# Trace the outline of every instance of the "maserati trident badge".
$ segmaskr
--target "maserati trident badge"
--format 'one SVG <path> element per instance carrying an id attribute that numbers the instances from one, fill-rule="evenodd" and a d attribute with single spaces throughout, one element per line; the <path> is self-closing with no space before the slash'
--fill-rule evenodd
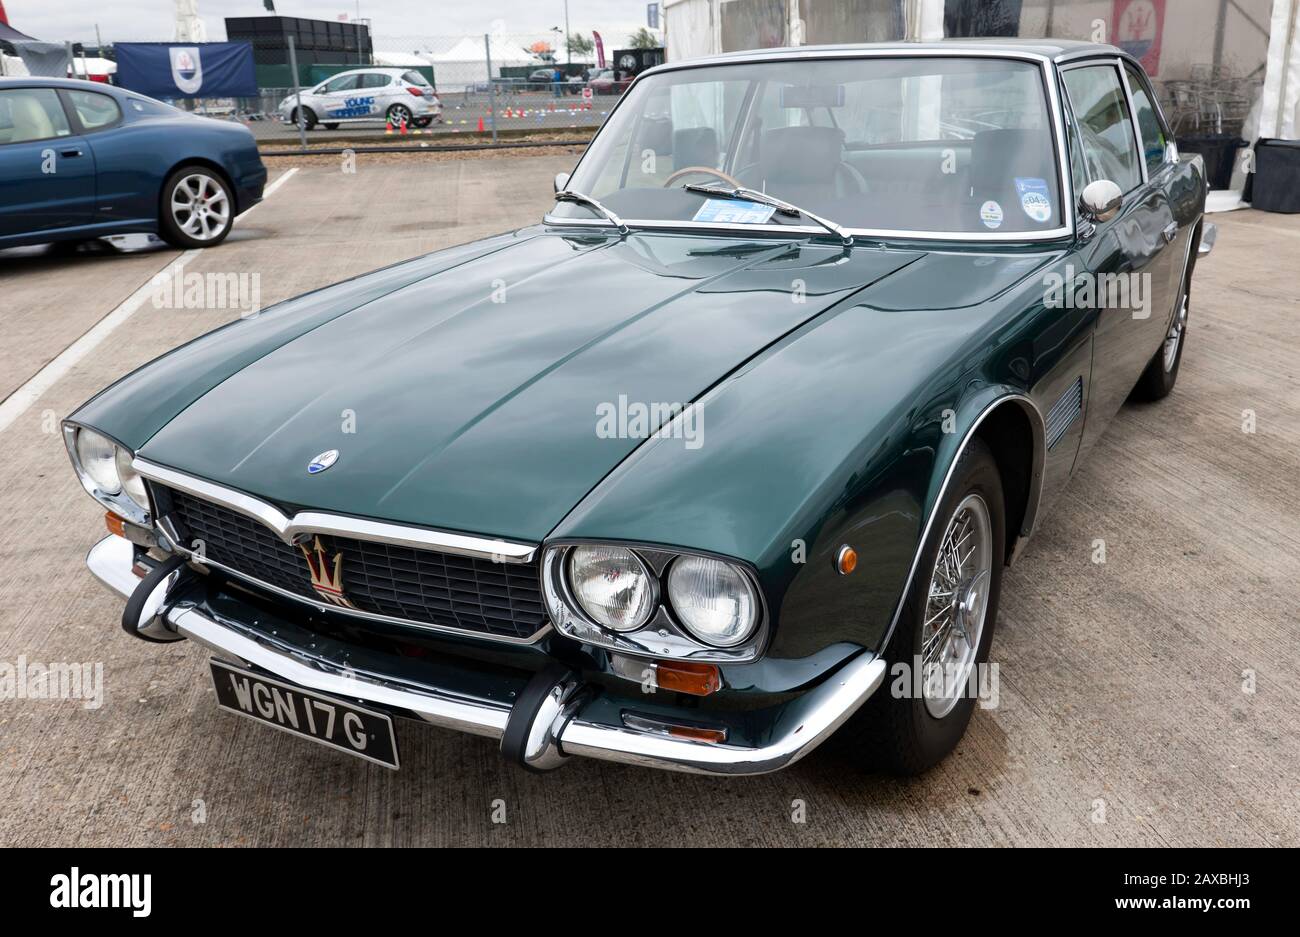
<path id="1" fill-rule="evenodd" d="M 319 538 L 315 537 L 311 550 L 305 543 L 299 545 L 306 559 L 310 573 L 312 587 L 322 598 L 334 605 L 349 608 L 356 608 L 344 594 L 342 583 L 342 571 L 343 553 L 336 552 L 329 558 Z"/>
<path id="2" fill-rule="evenodd" d="M 336 463 L 339 456 L 339 452 L 336 448 L 322 453 L 313 458 L 309 464 L 307 470 L 309 474 L 317 474 L 326 470 Z"/>

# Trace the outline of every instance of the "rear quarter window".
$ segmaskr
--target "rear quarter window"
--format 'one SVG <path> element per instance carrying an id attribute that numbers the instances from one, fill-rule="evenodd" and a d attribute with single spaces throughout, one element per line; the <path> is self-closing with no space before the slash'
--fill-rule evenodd
<path id="1" fill-rule="evenodd" d="M 122 112 L 116 100 L 109 95 L 96 92 L 73 90 L 66 93 L 83 127 L 89 131 L 107 128 L 117 123 L 122 118 Z"/>

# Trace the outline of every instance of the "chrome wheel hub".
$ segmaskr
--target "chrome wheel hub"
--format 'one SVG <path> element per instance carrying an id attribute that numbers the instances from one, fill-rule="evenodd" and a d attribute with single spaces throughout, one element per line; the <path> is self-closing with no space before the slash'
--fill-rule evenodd
<path id="1" fill-rule="evenodd" d="M 214 179 L 204 173 L 195 173 L 182 178 L 173 190 L 170 207 L 173 219 L 180 230 L 196 240 L 205 241 L 214 239 L 227 227 L 231 216 L 231 207 L 226 193 Z"/>
<path id="2" fill-rule="evenodd" d="M 1185 295 L 1177 315 L 1163 344 L 1163 366 L 1166 373 L 1171 372 L 1177 360 L 1180 345 L 1186 325 L 1188 313 L 1188 297 Z"/>
<path id="3" fill-rule="evenodd" d="M 921 675 L 926 709 L 935 719 L 946 716 L 963 696 L 975 664 L 984 628 L 992 569 L 992 527 L 988 507 L 982 497 L 971 493 L 957 506 L 944 533 L 932 575 L 922 628 Z"/>

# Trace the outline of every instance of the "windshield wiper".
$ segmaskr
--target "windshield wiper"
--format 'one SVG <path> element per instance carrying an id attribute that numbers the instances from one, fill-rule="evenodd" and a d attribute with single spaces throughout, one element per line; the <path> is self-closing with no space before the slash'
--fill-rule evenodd
<path id="1" fill-rule="evenodd" d="M 744 187 L 727 188 L 698 184 L 686 184 L 683 188 L 689 191 L 731 199 L 752 201 L 774 207 L 780 213 L 789 216 L 803 215 L 839 237 L 844 246 L 853 246 L 853 238 L 844 228 L 836 223 L 790 203 L 760 191 Z"/>
<path id="2" fill-rule="evenodd" d="M 629 235 L 629 228 L 622 219 L 595 199 L 581 192 L 566 189 L 556 192 L 554 197 L 556 201 L 565 201 L 578 203 L 588 206 L 614 224 L 621 235 Z"/>

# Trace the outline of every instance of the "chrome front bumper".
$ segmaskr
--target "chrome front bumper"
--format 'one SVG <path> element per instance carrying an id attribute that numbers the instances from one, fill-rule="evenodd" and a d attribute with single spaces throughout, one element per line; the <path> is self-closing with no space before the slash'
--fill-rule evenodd
<path id="1" fill-rule="evenodd" d="M 523 763 L 538 770 L 554 767 L 574 755 L 657 768 L 718 775 L 761 774 L 789 766 L 814 749 L 850 717 L 884 681 L 886 662 L 864 651 L 819 685 L 783 707 L 762 745 L 744 746 L 694 741 L 596 720 L 589 716 L 591 698 L 571 681 L 558 681 L 526 717 Z M 311 646 L 221 621 L 187 601 L 162 602 L 152 625 L 197 643 L 227 661 L 247 665 L 304 688 L 392 711 L 454 730 L 499 739 L 505 736 L 514 708 L 510 703 L 350 667 L 313 651 Z M 132 571 L 133 545 L 118 536 L 107 536 L 90 550 L 86 563 L 93 574 L 115 594 L 128 599 L 141 582 Z"/>

